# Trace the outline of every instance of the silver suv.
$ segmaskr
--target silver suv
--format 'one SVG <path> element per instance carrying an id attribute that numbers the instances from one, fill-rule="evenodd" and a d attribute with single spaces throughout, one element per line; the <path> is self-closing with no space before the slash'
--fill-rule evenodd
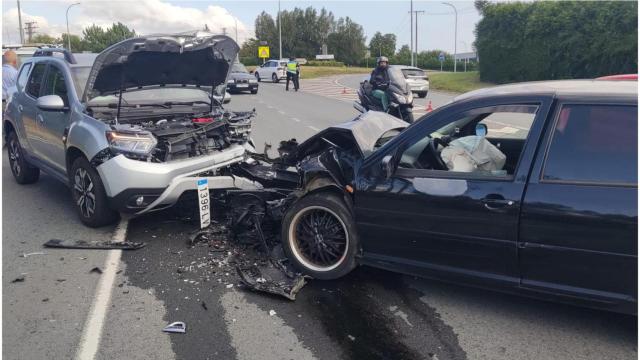
<path id="1" fill-rule="evenodd" d="M 173 205 L 184 192 L 197 189 L 197 181 L 207 178 L 209 189 L 233 188 L 254 189 L 258 186 L 248 180 L 232 176 L 225 176 L 227 167 L 244 161 L 254 149 L 250 138 L 252 111 L 234 112 L 225 110 L 214 95 L 219 90 L 222 95 L 229 69 L 239 50 L 238 45 L 228 37 L 199 32 L 166 36 L 162 35 L 128 39 L 110 47 L 98 55 L 80 54 L 76 57 L 62 49 L 40 49 L 21 66 L 15 91 L 11 94 L 3 121 L 11 170 L 18 184 L 26 184 L 38 181 L 40 169 L 69 185 L 82 223 L 92 227 L 103 226 L 116 220 L 119 213 L 141 214 Z"/>

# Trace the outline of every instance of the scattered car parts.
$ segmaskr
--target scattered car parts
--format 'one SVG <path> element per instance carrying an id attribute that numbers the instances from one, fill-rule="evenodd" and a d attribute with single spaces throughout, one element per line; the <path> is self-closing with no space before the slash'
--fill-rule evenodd
<path id="1" fill-rule="evenodd" d="M 183 322 L 179 321 L 171 323 L 161 330 L 164 332 L 171 333 L 182 333 L 182 334 L 186 333 L 186 324 Z"/>
<path id="2" fill-rule="evenodd" d="M 146 244 L 142 242 L 131 242 L 127 241 L 123 242 L 105 241 L 93 241 L 75 240 L 77 241 L 68 240 L 52 239 L 43 244 L 46 247 L 52 248 L 75 249 L 109 250 L 136 250 L 145 246 Z"/>

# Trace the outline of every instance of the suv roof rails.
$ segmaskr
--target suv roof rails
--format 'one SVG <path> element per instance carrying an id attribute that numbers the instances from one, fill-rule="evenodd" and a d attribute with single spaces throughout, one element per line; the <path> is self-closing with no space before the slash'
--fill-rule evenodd
<path id="1" fill-rule="evenodd" d="M 77 64 L 77 62 L 73 54 L 66 49 L 62 48 L 41 48 L 43 49 L 39 49 L 34 52 L 33 57 L 53 56 L 54 53 L 61 53 L 63 54 L 66 61 L 70 64 Z"/>

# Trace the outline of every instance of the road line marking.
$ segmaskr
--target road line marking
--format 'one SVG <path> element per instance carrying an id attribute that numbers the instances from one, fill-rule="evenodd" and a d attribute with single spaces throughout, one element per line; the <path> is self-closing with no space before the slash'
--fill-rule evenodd
<path id="1" fill-rule="evenodd" d="M 278 110 L 278 114 L 279 113 L 283 115 L 285 114 L 285 112 L 281 110 Z"/>
<path id="2" fill-rule="evenodd" d="M 122 252 L 122 250 L 109 250 L 105 262 L 102 273 L 99 280 L 89 314 L 86 320 L 79 347 L 76 355 L 76 359 L 81 360 L 93 360 L 97 354 L 104 322 L 111 298 L 112 291 Z M 114 242 L 124 242 L 126 238 L 128 224 L 128 220 L 123 218 L 117 226 L 111 240 Z"/>
<path id="3" fill-rule="evenodd" d="M 307 127 L 315 131 L 319 131 L 319 129 L 312 126 L 309 126 Z"/>
<path id="4" fill-rule="evenodd" d="M 293 120 L 297 122 L 300 122 L 301 120 L 297 118 L 290 118 Z"/>

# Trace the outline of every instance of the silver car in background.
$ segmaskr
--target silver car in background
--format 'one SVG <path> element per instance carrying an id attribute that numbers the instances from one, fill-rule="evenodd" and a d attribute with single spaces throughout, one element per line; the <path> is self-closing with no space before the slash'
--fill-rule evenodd
<path id="1" fill-rule="evenodd" d="M 426 97 L 429 90 L 429 79 L 425 71 L 421 69 L 416 67 L 397 65 L 392 65 L 400 68 L 412 92 L 416 94 L 421 98 Z"/>

